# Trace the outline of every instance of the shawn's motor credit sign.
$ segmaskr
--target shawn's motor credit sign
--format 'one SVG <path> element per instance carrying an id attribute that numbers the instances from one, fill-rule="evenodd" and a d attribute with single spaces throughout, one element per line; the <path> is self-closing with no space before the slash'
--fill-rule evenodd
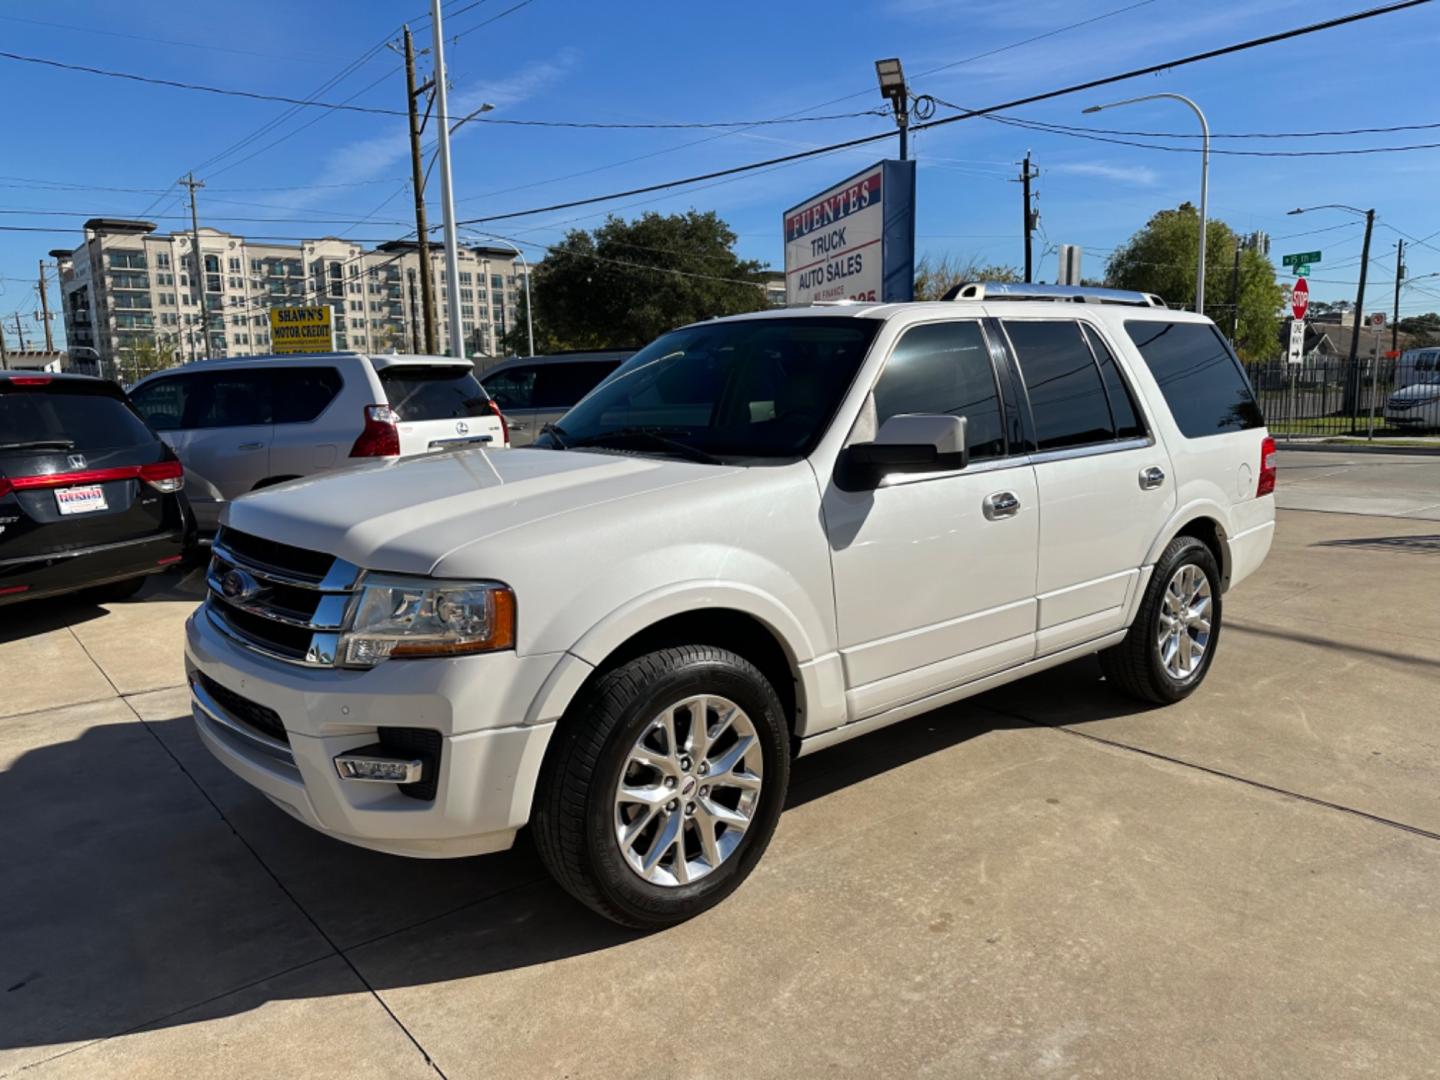
<path id="1" fill-rule="evenodd" d="M 271 308 L 270 313 L 272 352 L 278 355 L 328 352 L 334 350 L 334 332 L 331 307 L 326 306 Z"/>
<path id="2" fill-rule="evenodd" d="M 883 302 L 913 300 L 915 162 L 884 160 L 784 212 L 786 301 L 792 304 L 849 299 Z"/>

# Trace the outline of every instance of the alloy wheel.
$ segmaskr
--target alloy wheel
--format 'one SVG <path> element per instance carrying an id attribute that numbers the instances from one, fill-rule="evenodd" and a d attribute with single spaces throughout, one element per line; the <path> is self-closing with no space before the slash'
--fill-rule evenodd
<path id="1" fill-rule="evenodd" d="M 1171 578 L 1163 595 L 1158 618 L 1157 644 L 1162 665 L 1169 676 L 1178 681 L 1189 679 L 1199 670 L 1209 645 L 1212 633 L 1213 596 L 1209 579 L 1200 567 L 1192 563 L 1186 563 L 1177 569 Z"/>

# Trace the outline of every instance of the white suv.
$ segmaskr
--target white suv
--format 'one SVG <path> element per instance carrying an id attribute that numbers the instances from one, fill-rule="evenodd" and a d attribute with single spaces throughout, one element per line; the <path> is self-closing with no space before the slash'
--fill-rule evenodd
<path id="1" fill-rule="evenodd" d="M 1097 650 L 1113 684 L 1152 702 L 1176 702 L 1196 689 L 1215 658 L 1224 595 L 1266 557 L 1274 526 L 1274 447 L 1240 365 L 1212 322 L 1137 294 L 1036 286 L 968 286 L 956 302 L 810 307 L 715 320 L 672 331 L 634 356 L 529 449 L 457 451 L 377 464 L 234 503 L 214 548 L 208 600 L 188 622 L 187 664 L 200 738 L 223 763 L 301 821 L 351 844 L 414 857 L 464 856 L 505 848 L 528 822 L 549 870 L 578 899 L 622 924 L 656 928 L 695 915 L 733 891 L 760 858 L 781 813 L 792 759 Z"/>
<path id="2" fill-rule="evenodd" d="M 504 421 L 476 378 L 470 361 L 439 357 L 334 353 L 287 357 L 262 357 L 204 361 L 148 376 L 130 391 L 131 401 L 185 465 L 188 494 L 201 532 L 213 532 L 225 503 L 251 491 L 349 464 L 354 458 L 406 456 L 458 441 L 508 445 Z"/>

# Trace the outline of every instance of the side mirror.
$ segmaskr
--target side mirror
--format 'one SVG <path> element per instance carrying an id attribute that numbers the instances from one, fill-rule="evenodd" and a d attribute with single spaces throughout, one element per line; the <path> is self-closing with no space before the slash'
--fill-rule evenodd
<path id="1" fill-rule="evenodd" d="M 901 414 L 888 418 L 880 428 L 873 442 L 852 444 L 842 453 L 841 464 L 847 487 L 853 490 L 877 487 L 885 475 L 892 473 L 918 473 L 960 470 L 967 466 L 966 418 L 943 414 Z"/>

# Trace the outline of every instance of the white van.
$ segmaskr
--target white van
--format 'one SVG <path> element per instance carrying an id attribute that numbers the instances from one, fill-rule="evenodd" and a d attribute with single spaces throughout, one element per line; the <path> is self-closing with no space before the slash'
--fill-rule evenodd
<path id="1" fill-rule="evenodd" d="M 1427 347 L 1407 350 L 1401 355 L 1397 363 L 1394 384 L 1397 390 L 1419 384 L 1440 384 L 1440 347 Z"/>
<path id="2" fill-rule="evenodd" d="M 477 380 L 470 362 L 446 357 L 331 353 L 202 361 L 146 377 L 129 391 L 133 404 L 186 466 L 187 492 L 201 532 L 214 532 L 224 503 L 248 492 L 353 463 L 354 459 L 399 457 L 459 443 L 509 445 L 504 419 Z"/>

